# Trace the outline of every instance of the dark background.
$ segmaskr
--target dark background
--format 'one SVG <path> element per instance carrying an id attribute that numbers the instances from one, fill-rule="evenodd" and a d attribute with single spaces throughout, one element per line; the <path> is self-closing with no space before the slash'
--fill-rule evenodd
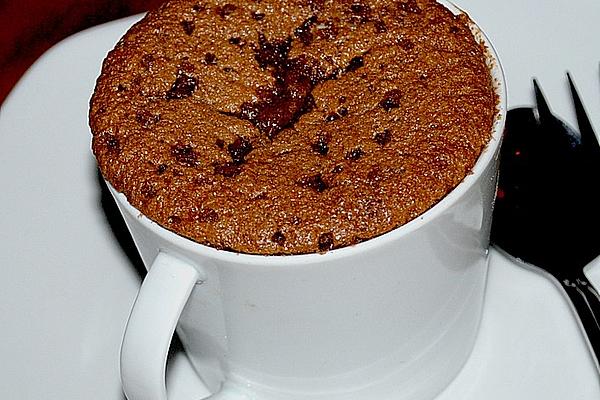
<path id="1" fill-rule="evenodd" d="M 149 10 L 158 6 L 164 0 L 0 0 L 0 105 L 12 88 L 31 64 L 50 47 L 68 36 L 92 26 Z"/>

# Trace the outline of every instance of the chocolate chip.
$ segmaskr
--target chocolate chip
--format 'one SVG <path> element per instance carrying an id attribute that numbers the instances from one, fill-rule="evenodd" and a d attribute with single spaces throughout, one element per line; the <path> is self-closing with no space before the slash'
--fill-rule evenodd
<path id="1" fill-rule="evenodd" d="M 171 87 L 166 94 L 167 99 L 180 99 L 185 98 L 191 96 L 196 89 L 197 85 L 197 80 L 196 78 L 185 73 L 180 72 L 175 81 Z"/>
<path id="2" fill-rule="evenodd" d="M 349 63 L 345 70 L 347 72 L 352 72 L 364 66 L 364 60 L 362 56 L 358 56 L 353 58 L 352 58 Z"/>
<path id="3" fill-rule="evenodd" d="M 327 78 L 325 71 L 318 66 L 316 61 L 305 56 L 302 55 L 297 58 L 287 60 L 284 70 L 279 72 L 277 75 L 283 78 L 285 84 L 292 89 L 298 86 L 303 86 L 301 90 L 306 89 L 307 84 L 316 84 Z M 307 78 L 310 82 L 305 82 Z"/>
<path id="4" fill-rule="evenodd" d="M 239 37 L 231 37 L 228 41 L 229 43 L 237 46 L 242 47 L 245 45 L 245 41 L 243 40 Z"/>
<path id="5" fill-rule="evenodd" d="M 251 15 L 252 15 L 252 18 L 258 21 L 260 21 L 265 18 L 266 14 L 263 13 L 258 11 L 254 11 Z"/>
<path id="6" fill-rule="evenodd" d="M 172 215 L 168 217 L 167 222 L 170 224 L 180 224 L 182 220 L 181 219 L 179 216 L 175 215 Z"/>
<path id="7" fill-rule="evenodd" d="M 334 237 L 332 233 L 328 232 L 329 233 L 324 233 L 319 236 L 318 243 L 318 247 L 320 251 L 327 251 L 333 249 L 334 245 Z"/>
<path id="8" fill-rule="evenodd" d="M 347 107 L 339 107 L 337 111 L 329 114 L 325 116 L 324 120 L 327 122 L 331 122 L 343 117 L 347 116 L 349 112 Z"/>
<path id="9" fill-rule="evenodd" d="M 216 139 L 215 144 L 221 149 L 223 149 L 225 145 L 225 141 L 222 139 Z"/>
<path id="10" fill-rule="evenodd" d="M 276 110 L 275 108 L 265 108 L 257 120 L 257 124 L 256 125 L 261 132 L 267 135 L 268 139 L 272 140 L 284 129 L 288 126 L 292 125 L 296 118 L 296 110 L 299 108 L 292 102 L 283 102 L 282 105 L 285 109 Z"/>
<path id="11" fill-rule="evenodd" d="M 208 65 L 212 65 L 216 64 L 216 58 L 215 54 L 209 52 L 205 54 L 204 58 L 204 62 Z"/>
<path id="12" fill-rule="evenodd" d="M 365 5 L 356 3 L 358 4 L 352 4 L 350 7 L 351 10 L 353 14 L 361 14 L 365 12 L 365 10 L 369 10 L 369 7 Z"/>
<path id="13" fill-rule="evenodd" d="M 226 4 L 222 6 L 217 6 L 215 9 L 216 13 L 222 18 L 225 18 L 233 13 L 237 8 L 235 5 L 231 4 Z"/>
<path id="14" fill-rule="evenodd" d="M 422 12 L 421 8 L 417 4 L 416 0 L 406 0 L 399 3 L 398 4 L 398 9 L 404 12 L 409 13 L 417 13 L 417 14 Z"/>
<path id="15" fill-rule="evenodd" d="M 126 87 L 122 84 L 118 84 L 117 88 L 117 92 L 122 92 L 126 90 Z"/>
<path id="16" fill-rule="evenodd" d="M 263 33 L 259 31 L 258 38 L 258 46 L 254 48 L 255 54 L 255 58 L 261 68 L 265 68 L 268 66 L 272 66 L 276 68 L 280 68 L 284 66 L 288 56 L 289 50 L 291 46 L 291 37 L 284 40 L 276 40 L 269 42 Z"/>
<path id="17" fill-rule="evenodd" d="M 154 114 L 146 110 L 143 110 L 136 113 L 136 121 L 144 128 L 149 128 L 156 123 L 160 121 L 160 115 L 158 114 Z"/>
<path id="18" fill-rule="evenodd" d="M 383 20 L 378 20 L 374 22 L 375 32 L 378 33 L 384 33 L 388 31 L 387 26 Z"/>
<path id="19" fill-rule="evenodd" d="M 313 39 L 313 35 L 311 32 L 311 28 L 313 24 L 317 21 L 317 16 L 311 16 L 304 21 L 300 27 L 296 28 L 294 32 L 295 36 L 299 38 L 301 42 L 305 45 L 309 45 Z"/>
<path id="20" fill-rule="evenodd" d="M 456 26 L 451 26 L 449 30 L 449 31 L 451 31 L 449 32 L 454 34 L 459 32 L 461 30 Z"/>
<path id="21" fill-rule="evenodd" d="M 184 144 L 178 144 L 171 147 L 171 153 L 174 157 L 179 163 L 189 167 L 196 167 L 199 163 L 197 154 L 194 150 L 192 146 L 188 144 L 182 145 Z"/>
<path id="22" fill-rule="evenodd" d="M 324 117 L 326 122 L 331 122 L 336 120 L 340 118 L 340 115 L 336 113 L 331 113 Z"/>
<path id="23" fill-rule="evenodd" d="M 156 170 L 156 171 L 158 175 L 162 175 L 168 168 L 169 167 L 165 164 L 159 164 Z"/>
<path id="24" fill-rule="evenodd" d="M 346 96 L 340 96 L 338 100 L 339 102 L 339 104 L 344 104 L 347 100 Z"/>
<path id="25" fill-rule="evenodd" d="M 306 188 L 310 188 L 320 193 L 324 191 L 330 187 L 323 179 L 321 174 L 317 172 L 317 174 L 309 176 L 302 178 L 299 182 L 301 186 Z"/>
<path id="26" fill-rule="evenodd" d="M 312 149 L 316 152 L 321 155 L 327 155 L 327 154 L 329 150 L 327 137 L 323 135 L 319 136 L 316 142 L 311 145 Z"/>
<path id="27" fill-rule="evenodd" d="M 255 201 L 264 200 L 268 199 L 268 193 L 265 191 L 263 191 L 253 196 L 251 199 Z"/>
<path id="28" fill-rule="evenodd" d="M 402 94 L 399 89 L 394 89 L 387 92 L 384 97 L 379 103 L 379 106 L 383 108 L 387 111 L 394 108 L 398 108 L 401 104 Z"/>
<path id="29" fill-rule="evenodd" d="M 193 11 L 197 12 L 204 11 L 206 8 L 206 6 L 201 4 L 196 4 L 192 7 Z"/>
<path id="30" fill-rule="evenodd" d="M 297 111 L 302 107 L 292 99 L 287 97 L 273 103 L 263 103 L 255 119 L 252 121 L 261 133 L 265 134 L 269 139 L 273 139 L 292 121 L 293 121 Z"/>
<path id="31" fill-rule="evenodd" d="M 271 238 L 271 240 L 279 245 L 283 245 L 284 244 L 286 239 L 283 233 L 279 230 L 278 230 L 274 232 Z"/>
<path id="32" fill-rule="evenodd" d="M 313 95 L 311 94 L 306 95 L 306 100 L 299 113 L 302 114 L 308 113 L 313 111 L 316 107 L 316 103 Z"/>
<path id="33" fill-rule="evenodd" d="M 258 36 L 258 45 L 253 47 L 255 58 L 261 68 L 270 67 L 276 83 L 271 87 L 257 89 L 258 102 L 244 102 L 241 106 L 238 114 L 228 114 L 239 118 L 250 121 L 260 132 L 272 140 L 283 130 L 297 121 L 303 114 L 311 111 L 315 107 L 314 98 L 311 94 L 314 85 L 325 78 L 325 72 L 306 56 L 300 56 L 294 59 L 288 59 L 288 54 L 291 44 L 291 39 L 268 41 L 264 34 L 259 31 Z"/>
<path id="34" fill-rule="evenodd" d="M 106 139 L 106 146 L 109 152 L 119 152 L 120 150 L 120 143 L 118 138 L 111 134 L 110 133 Z"/>
<path id="35" fill-rule="evenodd" d="M 376 166 L 369 171 L 367 175 L 367 180 L 372 183 L 379 181 L 381 178 L 381 172 L 380 168 Z"/>
<path id="36" fill-rule="evenodd" d="M 414 42 L 409 39 L 405 38 L 401 38 L 397 40 L 397 42 L 398 46 L 407 51 L 408 51 L 414 48 L 415 46 Z"/>
<path id="37" fill-rule="evenodd" d="M 245 158 L 253 149 L 251 142 L 247 139 L 243 137 L 237 137 L 235 141 L 227 146 L 228 152 L 230 155 L 234 164 L 239 165 L 245 163 Z"/>
<path id="38" fill-rule="evenodd" d="M 257 60 L 265 66 L 269 65 L 274 67 L 273 75 L 276 79 L 276 84 L 273 88 L 259 90 L 260 102 L 242 104 L 240 111 L 239 118 L 248 120 L 270 139 L 274 139 L 282 130 L 293 124 L 306 112 L 312 109 L 314 101 L 311 92 L 315 83 L 322 79 L 323 73 L 319 68 L 313 67 L 305 57 L 287 60 L 288 44 L 282 42 L 278 44 L 266 44 L 264 36 L 259 36 L 264 49 L 269 49 L 266 53 L 256 52 Z M 283 49 L 278 50 L 283 45 Z"/>
<path id="39" fill-rule="evenodd" d="M 260 108 L 258 104 L 248 102 L 244 102 L 240 107 L 240 118 L 243 119 L 251 121 L 255 121 L 259 113 L 260 109 Z"/>
<path id="40" fill-rule="evenodd" d="M 391 140 L 391 132 L 387 129 L 384 130 L 376 133 L 373 138 L 375 142 L 382 146 L 384 146 L 390 142 Z"/>
<path id="41" fill-rule="evenodd" d="M 343 165 L 339 164 L 338 163 L 331 171 L 332 173 L 337 174 L 342 172 L 344 168 Z"/>
<path id="42" fill-rule="evenodd" d="M 229 162 L 221 164 L 216 164 L 214 167 L 214 173 L 220 175 L 230 178 L 235 176 L 241 173 L 241 166 L 237 165 L 232 162 Z"/>
<path id="43" fill-rule="evenodd" d="M 359 159 L 364 155 L 364 151 L 360 148 L 355 148 L 346 153 L 345 158 L 352 161 L 355 161 Z"/>
<path id="44" fill-rule="evenodd" d="M 355 3 L 350 6 L 350 10 L 352 14 L 352 19 L 358 22 L 362 23 L 366 22 L 370 19 L 371 11 L 370 6 L 360 3 Z"/>
<path id="45" fill-rule="evenodd" d="M 277 97 L 283 96 L 285 94 L 285 90 L 284 86 L 283 77 L 275 77 L 276 81 L 274 86 L 260 87 L 256 90 L 256 94 L 258 98 L 264 101 L 270 102 Z"/>
<path id="46" fill-rule="evenodd" d="M 181 23 L 182 26 L 184 31 L 187 35 L 191 35 L 193 32 L 195 28 L 195 24 L 194 21 L 188 20 L 182 20 Z"/>

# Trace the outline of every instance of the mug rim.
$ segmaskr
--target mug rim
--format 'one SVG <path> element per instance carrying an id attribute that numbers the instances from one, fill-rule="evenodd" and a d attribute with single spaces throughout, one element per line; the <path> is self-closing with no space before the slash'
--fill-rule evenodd
<path id="1" fill-rule="evenodd" d="M 129 202 L 124 194 L 118 191 L 104 178 L 105 183 L 120 206 L 138 222 L 166 241 L 174 244 L 179 248 L 195 253 L 201 252 L 210 258 L 237 263 L 242 262 L 249 265 L 264 266 L 283 263 L 300 265 L 321 262 L 350 257 L 360 253 L 372 251 L 388 242 L 395 240 L 417 230 L 443 213 L 477 183 L 482 174 L 497 155 L 502 140 L 507 110 L 507 95 L 505 75 L 498 55 L 492 43 L 480 27 L 469 16 L 469 24 L 476 40 L 480 41 L 486 49 L 486 53 L 489 63 L 489 69 L 498 98 L 497 111 L 490 139 L 479 156 L 473 168 L 460 183 L 430 208 L 412 220 L 387 232 L 359 243 L 322 252 L 282 255 L 256 254 L 235 252 L 227 250 L 221 250 L 192 240 L 167 229 L 143 214 Z M 452 1 L 437 0 L 455 14 L 466 13 Z"/>

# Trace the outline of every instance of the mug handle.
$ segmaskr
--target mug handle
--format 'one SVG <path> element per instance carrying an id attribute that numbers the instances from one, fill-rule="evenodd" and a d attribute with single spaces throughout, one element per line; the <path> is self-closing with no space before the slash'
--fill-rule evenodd
<path id="1" fill-rule="evenodd" d="M 167 355 L 176 326 L 182 311 L 195 285 L 203 283 L 204 277 L 192 266 L 163 252 L 159 252 L 143 282 L 129 316 L 121 347 L 120 364 L 121 378 L 123 390 L 128 400 L 167 400 L 165 379 Z M 249 397 L 231 385 L 224 385 L 220 391 L 206 398 L 212 400 L 247 400 Z"/>

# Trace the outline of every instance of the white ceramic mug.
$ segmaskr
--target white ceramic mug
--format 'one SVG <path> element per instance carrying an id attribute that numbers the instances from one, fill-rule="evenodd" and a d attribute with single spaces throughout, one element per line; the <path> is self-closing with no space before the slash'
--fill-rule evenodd
<path id="1" fill-rule="evenodd" d="M 478 329 L 485 288 L 489 234 L 496 184 L 498 153 L 505 119 L 506 97 L 503 73 L 492 46 L 475 26 L 475 34 L 489 46 L 491 71 L 496 81 L 500 109 L 491 140 L 470 175 L 438 204 L 413 221 L 386 234 L 356 245 L 319 254 L 287 256 L 258 256 L 221 251 L 193 242 L 163 228 L 145 217 L 109 185 L 148 270 L 128 322 L 121 349 L 121 372 L 123 387 L 129 400 L 166 400 L 165 373 L 167 353 L 175 327 L 193 365 L 213 394 L 209 400 L 379 400 L 430 399 L 444 389 L 458 373 L 471 352 Z"/>

